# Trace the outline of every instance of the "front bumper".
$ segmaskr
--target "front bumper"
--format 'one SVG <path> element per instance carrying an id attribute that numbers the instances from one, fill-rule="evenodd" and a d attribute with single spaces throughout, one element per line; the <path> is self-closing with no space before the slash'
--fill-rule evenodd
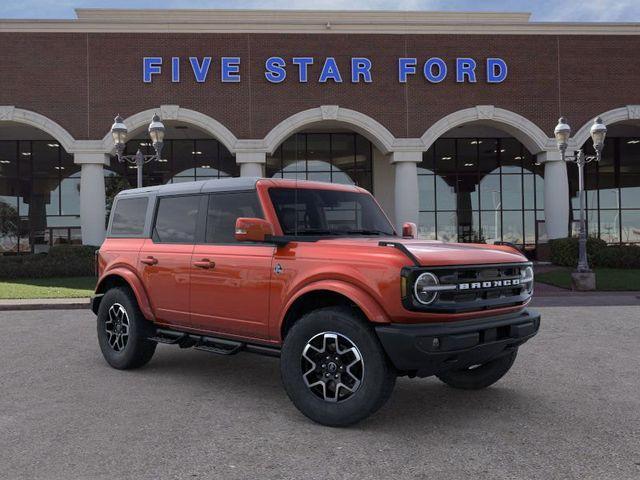
<path id="1" fill-rule="evenodd" d="M 540 322 L 540 315 L 536 312 L 528 309 L 521 312 L 457 322 L 428 324 L 390 324 L 376 327 L 376 332 L 387 354 L 396 368 L 400 373 L 424 377 L 453 369 L 459 369 L 483 363 L 511 352 L 538 333 Z"/>

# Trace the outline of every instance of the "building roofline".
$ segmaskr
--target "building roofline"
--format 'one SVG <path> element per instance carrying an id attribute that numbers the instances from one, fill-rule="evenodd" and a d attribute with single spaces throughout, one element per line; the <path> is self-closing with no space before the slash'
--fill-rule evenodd
<path id="1" fill-rule="evenodd" d="M 385 11 L 287 10 L 238 10 L 204 9 L 165 10 L 127 9 L 76 9 L 77 19 L 0 19 L 0 32 L 58 32 L 147 33 L 265 33 L 346 34 L 455 34 L 564 35 L 640 35 L 640 23 L 594 23 L 556 22 L 530 22 L 530 13 L 476 12 Z"/>

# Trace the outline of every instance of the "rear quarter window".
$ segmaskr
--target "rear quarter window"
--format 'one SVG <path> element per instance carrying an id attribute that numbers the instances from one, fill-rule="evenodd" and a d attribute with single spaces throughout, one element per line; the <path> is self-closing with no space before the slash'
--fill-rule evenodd
<path id="1" fill-rule="evenodd" d="M 120 236 L 138 236 L 143 234 L 144 230 L 146 213 L 148 204 L 148 197 L 139 197 L 137 198 L 131 198 L 119 199 L 115 204 L 112 220 L 110 234 Z"/>

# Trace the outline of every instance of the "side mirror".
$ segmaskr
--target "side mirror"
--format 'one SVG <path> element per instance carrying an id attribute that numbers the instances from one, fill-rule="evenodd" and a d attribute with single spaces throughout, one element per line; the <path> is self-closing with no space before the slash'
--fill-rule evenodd
<path id="1" fill-rule="evenodd" d="M 417 238 L 417 225 L 411 222 L 407 222 L 403 224 L 402 231 L 402 237 L 405 238 L 413 239 Z"/>
<path id="2" fill-rule="evenodd" d="M 240 242 L 264 242 L 267 235 L 273 235 L 273 226 L 267 220 L 256 218 L 247 218 L 241 217 L 236 219 L 235 230 L 235 239 Z"/>

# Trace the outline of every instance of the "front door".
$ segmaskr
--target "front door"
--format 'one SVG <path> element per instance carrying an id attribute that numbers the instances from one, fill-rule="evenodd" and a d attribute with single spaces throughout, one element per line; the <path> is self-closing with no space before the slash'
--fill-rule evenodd
<path id="1" fill-rule="evenodd" d="M 159 198 L 155 220 L 151 239 L 146 239 L 140 252 L 139 259 L 143 283 L 158 323 L 174 326 L 192 326 L 189 311 L 189 278 L 196 234 L 199 205 L 203 195 L 183 195 Z"/>
<path id="2" fill-rule="evenodd" d="M 195 245 L 191 259 L 191 315 L 193 323 L 202 329 L 210 332 L 262 339 L 268 339 L 268 311 L 272 264 L 275 247 L 270 245 L 235 242 L 235 220 L 240 217 L 263 218 L 256 191 L 216 193 L 209 195 L 206 219 L 204 243 Z"/>

